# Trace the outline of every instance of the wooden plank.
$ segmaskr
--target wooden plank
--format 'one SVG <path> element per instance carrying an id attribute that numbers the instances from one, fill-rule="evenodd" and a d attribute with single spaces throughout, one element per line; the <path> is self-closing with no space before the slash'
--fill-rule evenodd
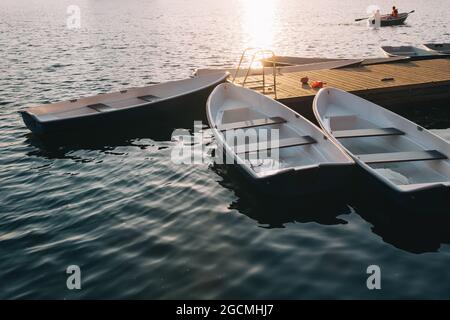
<path id="1" fill-rule="evenodd" d="M 362 81 L 361 76 L 359 79 L 351 77 L 355 75 L 349 74 L 344 74 L 336 70 L 331 71 L 326 74 L 321 74 L 319 73 L 314 75 L 314 78 L 317 80 L 326 82 L 326 86 L 334 86 L 341 89 L 348 91 L 352 91 L 360 89 L 367 89 L 370 84 L 366 83 L 361 84 Z"/>
<path id="2" fill-rule="evenodd" d="M 415 81 L 417 76 L 430 76 L 430 82 L 437 77 L 443 79 L 448 79 L 449 75 L 447 70 L 450 70 L 450 65 L 445 67 L 442 65 L 441 69 L 437 68 L 429 68 L 411 63 L 402 65 L 398 64 L 381 65 L 374 69 L 374 71 L 380 71 L 398 74 L 400 76 L 406 77 L 410 81 Z"/>
<path id="3" fill-rule="evenodd" d="M 403 81 L 407 83 L 413 83 L 430 82 L 437 79 L 437 75 L 441 79 L 448 79 L 448 74 L 445 78 L 441 77 L 432 70 L 423 70 L 415 68 L 411 69 L 401 69 L 393 65 L 391 66 L 384 66 L 374 70 L 373 71 L 375 74 L 382 73 L 390 75 L 395 78 L 399 78 Z"/>
<path id="4" fill-rule="evenodd" d="M 390 57 L 376 58 L 372 58 L 364 59 L 362 63 L 362 65 L 373 65 L 390 63 L 397 62 L 405 62 L 410 59 L 407 57 L 402 57 L 398 56 L 400 57 Z"/>
<path id="5" fill-rule="evenodd" d="M 450 59 L 446 58 L 448 59 L 437 59 L 426 61 L 428 60 L 416 61 L 414 62 L 416 65 L 422 68 L 427 68 L 440 71 L 445 70 L 449 70 L 450 66 Z"/>
<path id="6" fill-rule="evenodd" d="M 353 93 L 362 94 L 379 94 L 393 92 L 397 92 L 401 90 L 409 90 L 425 89 L 440 86 L 445 86 L 450 85 L 450 59 L 436 59 L 432 60 L 423 60 L 419 61 L 381 64 L 359 67 L 328 70 L 317 70 L 285 73 L 277 76 L 277 87 L 278 99 L 303 100 L 308 101 L 319 91 L 310 87 L 301 85 L 300 80 L 303 76 L 308 76 L 311 81 L 317 80 L 325 82 L 327 86 L 339 88 Z M 262 76 L 251 76 L 248 81 L 262 80 Z M 274 96 L 273 92 L 266 90 L 267 95 Z M 382 81 L 385 78 L 392 78 L 392 80 Z M 268 77 L 267 82 L 272 81 Z"/>

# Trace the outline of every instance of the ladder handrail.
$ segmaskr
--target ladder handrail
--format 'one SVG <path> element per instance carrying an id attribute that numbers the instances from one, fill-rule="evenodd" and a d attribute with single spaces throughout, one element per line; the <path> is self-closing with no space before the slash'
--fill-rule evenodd
<path id="1" fill-rule="evenodd" d="M 259 48 L 247 47 L 249 48 L 244 49 L 244 50 L 241 55 L 240 60 L 232 81 L 234 83 L 235 80 L 239 71 L 244 58 L 247 52 L 247 51 L 254 50 L 259 50 Z"/>
<path id="2" fill-rule="evenodd" d="M 273 87 L 275 98 L 277 98 L 276 77 L 277 71 L 275 59 L 275 54 L 273 50 L 249 47 L 244 50 L 241 56 L 238 66 L 236 70 L 233 78 L 232 83 L 234 83 L 242 65 L 242 63 L 248 51 L 252 50 L 254 51 L 252 55 L 250 64 L 245 75 L 242 85 L 244 87 L 251 70 L 252 66 L 257 55 L 262 55 L 263 59 L 264 59 L 268 53 L 273 58 L 271 59 L 273 70 Z M 263 94 L 265 94 L 265 88 L 267 87 L 265 83 L 265 68 L 263 65 L 262 70 Z"/>

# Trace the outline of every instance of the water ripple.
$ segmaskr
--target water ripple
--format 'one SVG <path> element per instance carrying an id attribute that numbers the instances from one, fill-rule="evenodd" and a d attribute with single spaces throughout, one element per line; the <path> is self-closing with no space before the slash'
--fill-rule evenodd
<path id="1" fill-rule="evenodd" d="M 78 1 L 82 14 L 81 30 L 68 30 L 64 23 L 66 7 L 73 2 L 50 0 L 33 3 L 23 0 L 2 0 L 0 14 L 1 97 L 0 108 L 0 298 L 193 298 L 419 298 L 424 297 L 449 298 L 450 288 L 448 218 L 404 216 L 369 199 L 355 202 L 355 191 L 284 201 L 260 196 L 231 168 L 214 164 L 209 151 L 198 155 L 207 157 L 203 165 L 177 165 L 169 160 L 177 140 L 171 140 L 172 127 L 153 122 L 142 132 L 118 136 L 99 136 L 60 143 L 38 139 L 25 129 L 17 111 L 25 107 L 188 77 L 196 67 L 220 67 L 233 65 L 243 49 L 251 45 L 268 46 L 283 55 L 350 57 L 379 56 L 378 45 L 383 44 L 406 44 L 448 40 L 449 5 L 443 0 L 432 6 L 416 0 L 401 4 L 402 10 L 416 9 L 405 27 L 369 31 L 365 25 L 353 23 L 353 18 L 365 15 L 364 4 L 325 1 L 275 1 L 271 10 L 251 1 L 220 1 L 198 0 L 195 4 L 174 0 L 170 3 L 138 0 L 128 1 Z M 409 110 L 405 115 L 449 139 L 448 105 Z M 381 293 L 366 289 L 366 267 L 371 264 L 379 264 L 384 275 Z M 66 290 L 66 267 L 73 264 L 79 265 L 82 271 L 82 291 Z M 205 130 L 208 147 L 214 144 L 211 134 Z M 192 123 L 186 123 L 184 128 L 191 129 Z"/>

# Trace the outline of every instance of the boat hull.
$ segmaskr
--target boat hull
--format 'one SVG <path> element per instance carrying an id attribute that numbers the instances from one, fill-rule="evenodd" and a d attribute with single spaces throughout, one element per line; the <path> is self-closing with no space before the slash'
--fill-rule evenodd
<path id="1" fill-rule="evenodd" d="M 203 107 L 209 95 L 215 86 L 226 81 L 226 77 L 212 84 L 197 91 L 191 92 L 171 98 L 130 108 L 108 112 L 100 112 L 93 116 L 55 120 L 44 122 L 40 121 L 27 111 L 20 111 L 23 120 L 28 129 L 38 136 L 52 136 L 70 134 L 84 134 L 99 131 L 121 131 L 147 125 L 152 121 L 164 122 L 170 120 L 172 124 L 180 121 L 187 122 L 197 120 L 206 121 L 206 115 Z"/>
<path id="2" fill-rule="evenodd" d="M 370 193 L 372 199 L 383 199 L 385 206 L 397 208 L 397 211 L 404 213 L 417 213 L 421 214 L 426 213 L 434 213 L 438 214 L 443 213 L 449 213 L 450 200 L 450 188 L 444 185 L 438 185 L 431 188 L 424 189 L 411 192 L 400 192 L 391 188 L 387 188 L 385 182 L 381 180 L 378 176 L 372 174 L 365 170 L 359 165 L 354 172 L 354 178 L 359 191 L 364 190 L 365 193 Z"/>
<path id="3" fill-rule="evenodd" d="M 390 46 L 382 46 L 381 49 L 387 57 L 395 58 L 404 57 L 408 58 L 409 61 L 426 60 L 437 59 L 448 58 L 450 55 L 440 53 L 433 51 L 426 50 L 421 48 L 410 46 L 396 46 L 398 47 Z"/>
<path id="4" fill-rule="evenodd" d="M 408 16 L 408 14 L 400 14 L 398 18 L 386 17 L 382 17 L 380 22 L 380 26 L 383 27 L 391 26 L 395 26 L 404 24 Z M 368 21 L 373 25 L 375 24 L 375 20 L 373 19 Z"/>
<path id="5" fill-rule="evenodd" d="M 236 168 L 239 173 L 245 181 L 256 189 L 258 193 L 278 197 L 288 197 L 304 196 L 323 193 L 333 192 L 349 188 L 355 180 L 355 164 L 321 164 L 307 168 L 303 168 L 300 170 L 290 170 L 274 175 L 262 178 L 255 179 L 242 165 L 236 163 L 231 165 Z M 225 153 L 228 151 L 222 146 L 218 146 Z M 233 157 L 234 153 L 227 156 Z"/>

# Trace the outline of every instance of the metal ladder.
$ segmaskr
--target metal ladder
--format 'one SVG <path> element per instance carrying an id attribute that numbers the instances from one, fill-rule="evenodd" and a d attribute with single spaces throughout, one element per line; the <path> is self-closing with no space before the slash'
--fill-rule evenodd
<path id="1" fill-rule="evenodd" d="M 243 81 L 241 84 L 244 88 L 247 83 L 259 83 L 263 85 L 254 87 L 251 89 L 258 89 L 262 88 L 264 94 L 266 94 L 266 88 L 272 88 L 276 100 L 277 98 L 277 90 L 276 81 L 277 71 L 274 52 L 271 50 L 256 48 L 246 48 L 243 52 L 233 78 L 232 83 L 234 83 L 241 69 L 244 59 L 249 51 L 253 51 L 251 56 L 250 63 L 247 70 Z M 271 58 L 272 64 L 273 84 L 266 84 L 266 76 L 265 72 L 266 69 L 263 65 L 262 70 L 262 80 L 248 81 L 247 80 L 250 74 L 251 69 L 253 64 L 258 56 L 262 56 L 264 59 Z"/>

